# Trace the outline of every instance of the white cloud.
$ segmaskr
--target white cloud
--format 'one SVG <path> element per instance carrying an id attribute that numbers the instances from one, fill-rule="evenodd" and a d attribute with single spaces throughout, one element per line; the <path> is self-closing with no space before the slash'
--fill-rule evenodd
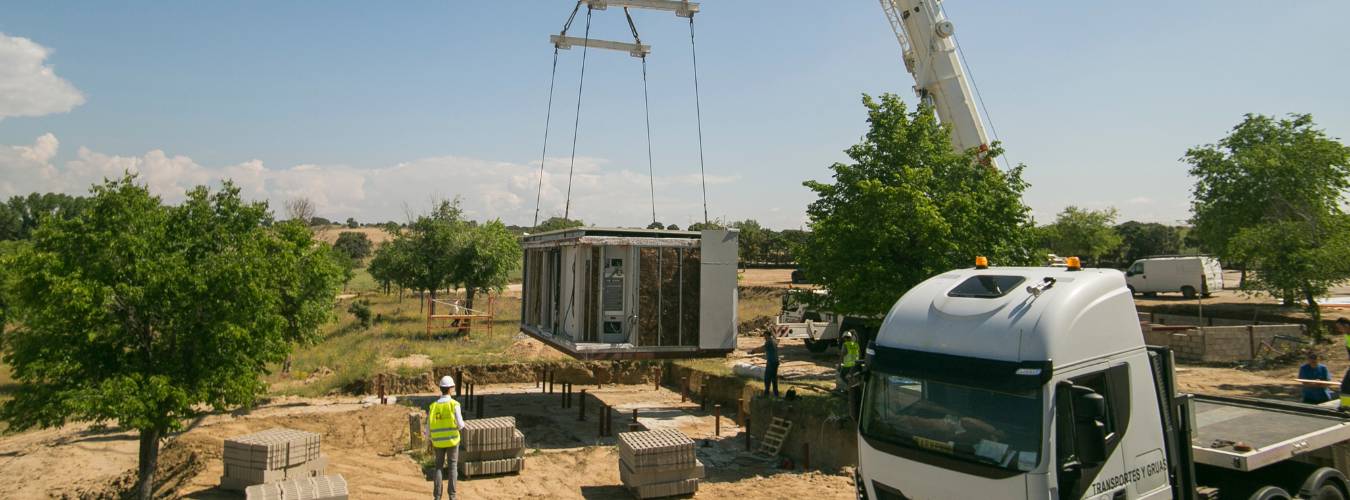
<path id="1" fill-rule="evenodd" d="M 1139 196 L 1132 198 L 1128 199 L 1125 203 L 1135 205 L 1145 205 L 1154 203 L 1154 199 L 1144 196 Z"/>
<path id="2" fill-rule="evenodd" d="M 52 67 L 44 62 L 52 51 L 26 38 L 9 36 L 0 32 L 0 118 L 20 116 L 40 116 L 48 114 L 67 112 L 86 101 L 82 93 L 67 81 L 57 76 Z"/>
<path id="3" fill-rule="evenodd" d="M 363 221 L 403 220 L 409 212 L 424 212 L 434 200 L 461 196 L 466 214 L 475 219 L 500 218 L 509 224 L 529 224 L 533 219 L 537 191 L 540 199 L 540 219 L 562 214 L 566 207 L 568 163 L 565 158 L 548 158 L 540 192 L 539 166 L 454 156 L 424 158 L 380 168 L 364 169 L 341 165 L 302 164 L 286 168 L 272 168 L 259 159 L 226 166 L 204 166 L 188 157 L 155 150 L 136 156 L 109 155 L 80 147 L 75 158 L 58 165 L 52 163 L 60 142 L 48 133 L 29 146 L 0 147 L 0 195 L 5 197 L 39 190 L 83 194 L 92 184 L 130 172 L 139 174 L 139 181 L 170 203 L 181 201 L 185 191 L 196 185 L 218 186 L 223 179 L 231 179 L 248 198 L 268 201 L 275 210 L 290 198 L 307 197 L 317 205 L 319 215 L 332 218 L 354 217 Z M 601 158 L 578 157 L 573 174 L 570 215 L 598 225 L 646 225 L 651 215 L 651 185 L 655 185 L 657 211 L 661 222 L 683 224 L 690 220 L 702 220 L 701 187 L 699 174 L 682 174 L 650 178 L 640 171 L 611 167 Z M 739 176 L 708 176 L 709 186 L 735 183 Z"/>

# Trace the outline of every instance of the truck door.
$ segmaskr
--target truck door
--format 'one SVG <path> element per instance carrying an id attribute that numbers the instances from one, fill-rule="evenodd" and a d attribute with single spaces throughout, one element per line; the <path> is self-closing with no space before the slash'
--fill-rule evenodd
<path id="1" fill-rule="evenodd" d="M 1126 473 L 1126 451 L 1120 446 L 1128 420 L 1129 406 L 1129 387 L 1118 387 L 1122 382 L 1128 385 L 1128 366 L 1120 365 L 1109 369 L 1101 366 L 1088 369 L 1057 384 L 1055 392 L 1055 474 L 1060 498 L 1127 498 L 1131 475 Z M 1104 410 L 1095 419 L 1086 414 L 1081 399 L 1085 393 L 1096 394 L 1104 401 Z M 1087 456 L 1095 446 L 1099 446 L 1100 457 Z M 1094 445 L 1091 440 L 1100 441 Z"/>

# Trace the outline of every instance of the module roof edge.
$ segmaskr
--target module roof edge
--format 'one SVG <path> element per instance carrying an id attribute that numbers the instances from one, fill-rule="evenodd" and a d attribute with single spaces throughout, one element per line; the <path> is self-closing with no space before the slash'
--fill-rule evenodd
<path id="1" fill-rule="evenodd" d="M 632 236 L 655 237 L 684 238 L 696 238 L 701 237 L 702 233 L 697 231 L 633 228 L 585 227 L 575 227 L 573 228 L 561 229 L 531 234 L 522 234 L 522 240 L 529 241 L 544 239 L 552 239 L 570 237 L 593 236 Z"/>

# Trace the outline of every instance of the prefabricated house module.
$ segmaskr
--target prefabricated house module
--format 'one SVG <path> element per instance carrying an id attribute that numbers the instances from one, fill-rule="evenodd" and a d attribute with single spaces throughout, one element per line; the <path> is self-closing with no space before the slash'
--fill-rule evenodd
<path id="1" fill-rule="evenodd" d="M 737 262 L 737 231 L 731 230 L 684 231 L 598 228 L 573 228 L 523 236 L 524 263 L 521 323 L 524 332 L 578 359 L 633 359 L 723 356 L 736 346 Z"/>

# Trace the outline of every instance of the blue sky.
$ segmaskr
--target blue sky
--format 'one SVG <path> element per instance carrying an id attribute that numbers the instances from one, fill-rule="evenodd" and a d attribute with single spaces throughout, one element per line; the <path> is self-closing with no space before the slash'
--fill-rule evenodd
<path id="1" fill-rule="evenodd" d="M 300 195 L 316 200 L 324 217 L 397 220 L 437 198 L 460 195 L 472 215 L 526 225 L 532 220 L 552 54 L 547 37 L 562 27 L 573 1 L 486 2 L 9 2 L 0 17 L 4 40 L 23 38 L 44 49 L 39 60 L 56 78 L 31 77 L 34 88 L 1 85 L 0 132 L 0 196 L 37 189 L 81 192 L 101 176 L 133 168 L 169 200 L 194 184 L 235 177 L 250 195 L 275 203 Z M 1178 159 L 1189 146 L 1216 141 L 1246 113 L 1308 112 L 1335 138 L 1350 133 L 1350 104 L 1344 94 L 1350 39 L 1342 30 L 1350 4 L 1330 1 L 1268 2 L 1197 1 L 1158 5 L 1094 2 L 983 2 L 951 0 L 944 3 L 1009 160 L 1027 165 L 1027 202 L 1042 223 L 1067 205 L 1119 208 L 1122 218 L 1173 223 L 1188 216 L 1189 179 Z M 753 218 L 775 228 L 800 228 L 811 195 L 800 182 L 829 177 L 829 167 L 865 130 L 860 93 L 895 92 L 914 102 L 895 39 L 876 2 L 739 1 L 705 1 L 696 23 L 710 213 L 728 219 Z M 597 225 L 645 225 L 650 219 L 640 63 L 620 52 L 592 51 L 588 53 L 571 213 Z M 635 12 L 638 30 L 654 50 L 648 59 L 658 219 L 683 226 L 702 217 L 687 22 L 669 13 Z M 581 53 L 560 53 L 542 216 L 562 214 Z M 630 38 L 620 9 L 594 12 L 591 35 L 616 41 Z M 53 104 L 18 113 L 12 103 L 50 98 Z M 60 80 L 77 94 L 35 87 Z M 584 7 L 570 33 L 583 34 Z"/>

